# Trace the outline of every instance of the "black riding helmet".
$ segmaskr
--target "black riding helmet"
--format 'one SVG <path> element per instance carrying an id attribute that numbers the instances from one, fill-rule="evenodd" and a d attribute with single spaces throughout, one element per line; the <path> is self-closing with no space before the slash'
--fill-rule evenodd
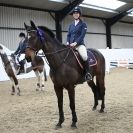
<path id="1" fill-rule="evenodd" d="M 72 14 L 76 12 L 80 14 L 81 16 L 82 12 L 81 14 L 81 9 L 79 7 L 75 7 L 72 11 Z"/>
<path id="2" fill-rule="evenodd" d="M 25 37 L 25 35 L 22 31 L 19 35 L 19 37 Z"/>

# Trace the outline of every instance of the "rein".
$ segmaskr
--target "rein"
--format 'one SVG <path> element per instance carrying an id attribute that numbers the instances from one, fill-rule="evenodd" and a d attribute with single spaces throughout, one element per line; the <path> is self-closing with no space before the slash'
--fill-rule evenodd
<path id="1" fill-rule="evenodd" d="M 67 59 L 71 50 L 73 49 L 70 47 L 64 48 L 65 49 L 58 50 L 54 52 L 50 52 L 50 53 L 45 53 L 45 55 L 53 55 L 53 54 L 56 54 L 60 52 L 64 51 L 68 49 L 69 49 L 65 57 L 61 62 L 59 65 L 58 68 L 60 68 L 61 65 L 66 61 L 67 58 Z M 53 67 L 52 68 L 46 59 L 46 62 L 50 67 L 53 70 L 55 71 L 55 69 Z M 42 57 L 46 57 L 46 56 L 42 56 Z M 57 69 L 56 70 L 57 70 Z"/>
<path id="2" fill-rule="evenodd" d="M 64 51 L 70 48 L 71 47 L 66 47 L 68 48 L 63 48 L 65 49 L 58 50 L 54 52 L 45 53 L 45 55 L 49 55 L 56 54 L 60 52 Z"/>
<path id="3" fill-rule="evenodd" d="M 45 53 L 45 55 L 41 57 L 46 57 L 46 55 L 53 55 L 66 50 L 69 49 L 69 50 L 66 55 L 65 57 L 59 66 L 59 67 L 65 62 L 69 55 L 70 51 L 72 51 L 78 63 L 82 70 L 83 68 L 83 67 L 79 60 L 72 47 L 69 46 L 69 47 L 64 48 L 56 51 L 54 52 L 49 52 Z M 44 33 L 44 31 L 39 28 L 36 28 L 38 29 L 33 31 L 36 31 L 38 36 L 40 40 L 42 45 L 43 45 L 43 41 L 45 40 Z M 29 46 L 26 47 L 29 48 L 35 51 L 36 52 L 38 51 L 34 48 Z M 51 65 L 46 61 L 49 66 Z"/>

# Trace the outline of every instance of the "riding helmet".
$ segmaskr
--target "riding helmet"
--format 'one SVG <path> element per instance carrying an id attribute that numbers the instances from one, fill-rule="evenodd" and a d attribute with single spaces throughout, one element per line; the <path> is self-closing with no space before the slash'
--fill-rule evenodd
<path id="1" fill-rule="evenodd" d="M 80 14 L 81 16 L 82 12 L 81 14 L 81 10 L 78 6 L 74 8 L 72 12 L 72 14 L 76 12 Z"/>
<path id="2" fill-rule="evenodd" d="M 25 37 L 25 35 L 22 31 L 19 35 L 19 37 Z"/>

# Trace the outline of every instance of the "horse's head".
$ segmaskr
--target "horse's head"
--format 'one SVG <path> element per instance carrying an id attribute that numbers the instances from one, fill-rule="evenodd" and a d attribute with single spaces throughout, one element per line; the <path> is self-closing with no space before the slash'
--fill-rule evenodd
<path id="1" fill-rule="evenodd" d="M 42 49 L 45 54 L 50 52 L 54 50 L 55 46 L 56 48 L 58 44 L 60 44 L 55 37 L 55 35 L 51 30 L 44 26 L 38 26 L 37 28 L 33 21 L 31 21 L 31 26 L 27 26 L 25 23 L 24 25 L 27 32 L 27 36 L 28 40 L 27 43 L 26 58 L 27 58 L 31 57 L 33 61 L 33 59 L 34 57 L 37 52 L 41 49 Z"/>
<path id="2" fill-rule="evenodd" d="M 38 52 L 41 48 L 42 50 L 43 41 L 44 37 L 43 33 L 44 34 L 42 30 L 36 27 L 36 26 L 32 20 L 31 22 L 31 26 L 29 26 L 24 23 L 25 28 L 27 32 L 27 48 L 25 54 L 26 56 L 24 57 L 28 60 L 26 61 L 31 61 L 31 57 L 33 59 L 37 51 Z"/>

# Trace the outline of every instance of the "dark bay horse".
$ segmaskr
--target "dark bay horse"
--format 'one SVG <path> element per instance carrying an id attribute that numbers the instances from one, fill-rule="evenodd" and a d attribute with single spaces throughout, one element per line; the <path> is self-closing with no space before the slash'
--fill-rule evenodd
<path id="1" fill-rule="evenodd" d="M 20 90 L 18 80 L 16 76 L 16 72 L 14 66 L 15 65 L 11 62 L 9 61 L 11 60 L 9 60 L 7 55 L 3 49 L 3 48 L 0 44 L 0 54 L 3 64 L 3 65 L 8 76 L 12 83 L 12 90 L 11 94 L 14 95 L 15 93 L 15 89 L 19 90 L 18 91 L 18 93 L 16 94 L 20 95 Z M 16 69 L 18 69 L 17 67 Z"/>
<path id="2" fill-rule="evenodd" d="M 54 88 L 57 98 L 58 102 L 59 114 L 59 120 L 56 126 L 59 129 L 64 121 L 63 102 L 63 88 L 67 89 L 69 97 L 70 103 L 70 108 L 72 112 L 72 123 L 71 127 L 76 128 L 77 117 L 75 109 L 75 87 L 83 77 L 83 71 L 79 65 L 74 55 L 72 48 L 62 45 L 55 37 L 54 33 L 46 27 L 42 26 L 40 26 L 36 27 L 34 23 L 34 22 L 31 21 L 31 26 L 32 30 L 29 31 L 27 25 L 25 25 L 25 29 L 27 30 L 29 36 L 28 41 L 27 53 L 30 53 L 30 55 L 33 59 L 35 51 L 42 49 L 45 54 L 49 64 L 50 68 L 50 75 L 52 80 L 54 84 Z M 94 103 L 93 110 L 95 110 L 98 104 L 98 100 L 102 100 L 102 102 L 100 112 L 104 112 L 105 105 L 104 101 L 105 91 L 105 85 L 104 81 L 105 75 L 105 60 L 103 56 L 99 51 L 93 49 L 89 49 L 94 55 L 97 61 L 96 65 L 90 68 L 94 80 L 94 76 L 96 76 L 96 82 L 95 84 L 93 80 L 87 82 L 88 84 L 91 88 L 94 94 Z"/>

